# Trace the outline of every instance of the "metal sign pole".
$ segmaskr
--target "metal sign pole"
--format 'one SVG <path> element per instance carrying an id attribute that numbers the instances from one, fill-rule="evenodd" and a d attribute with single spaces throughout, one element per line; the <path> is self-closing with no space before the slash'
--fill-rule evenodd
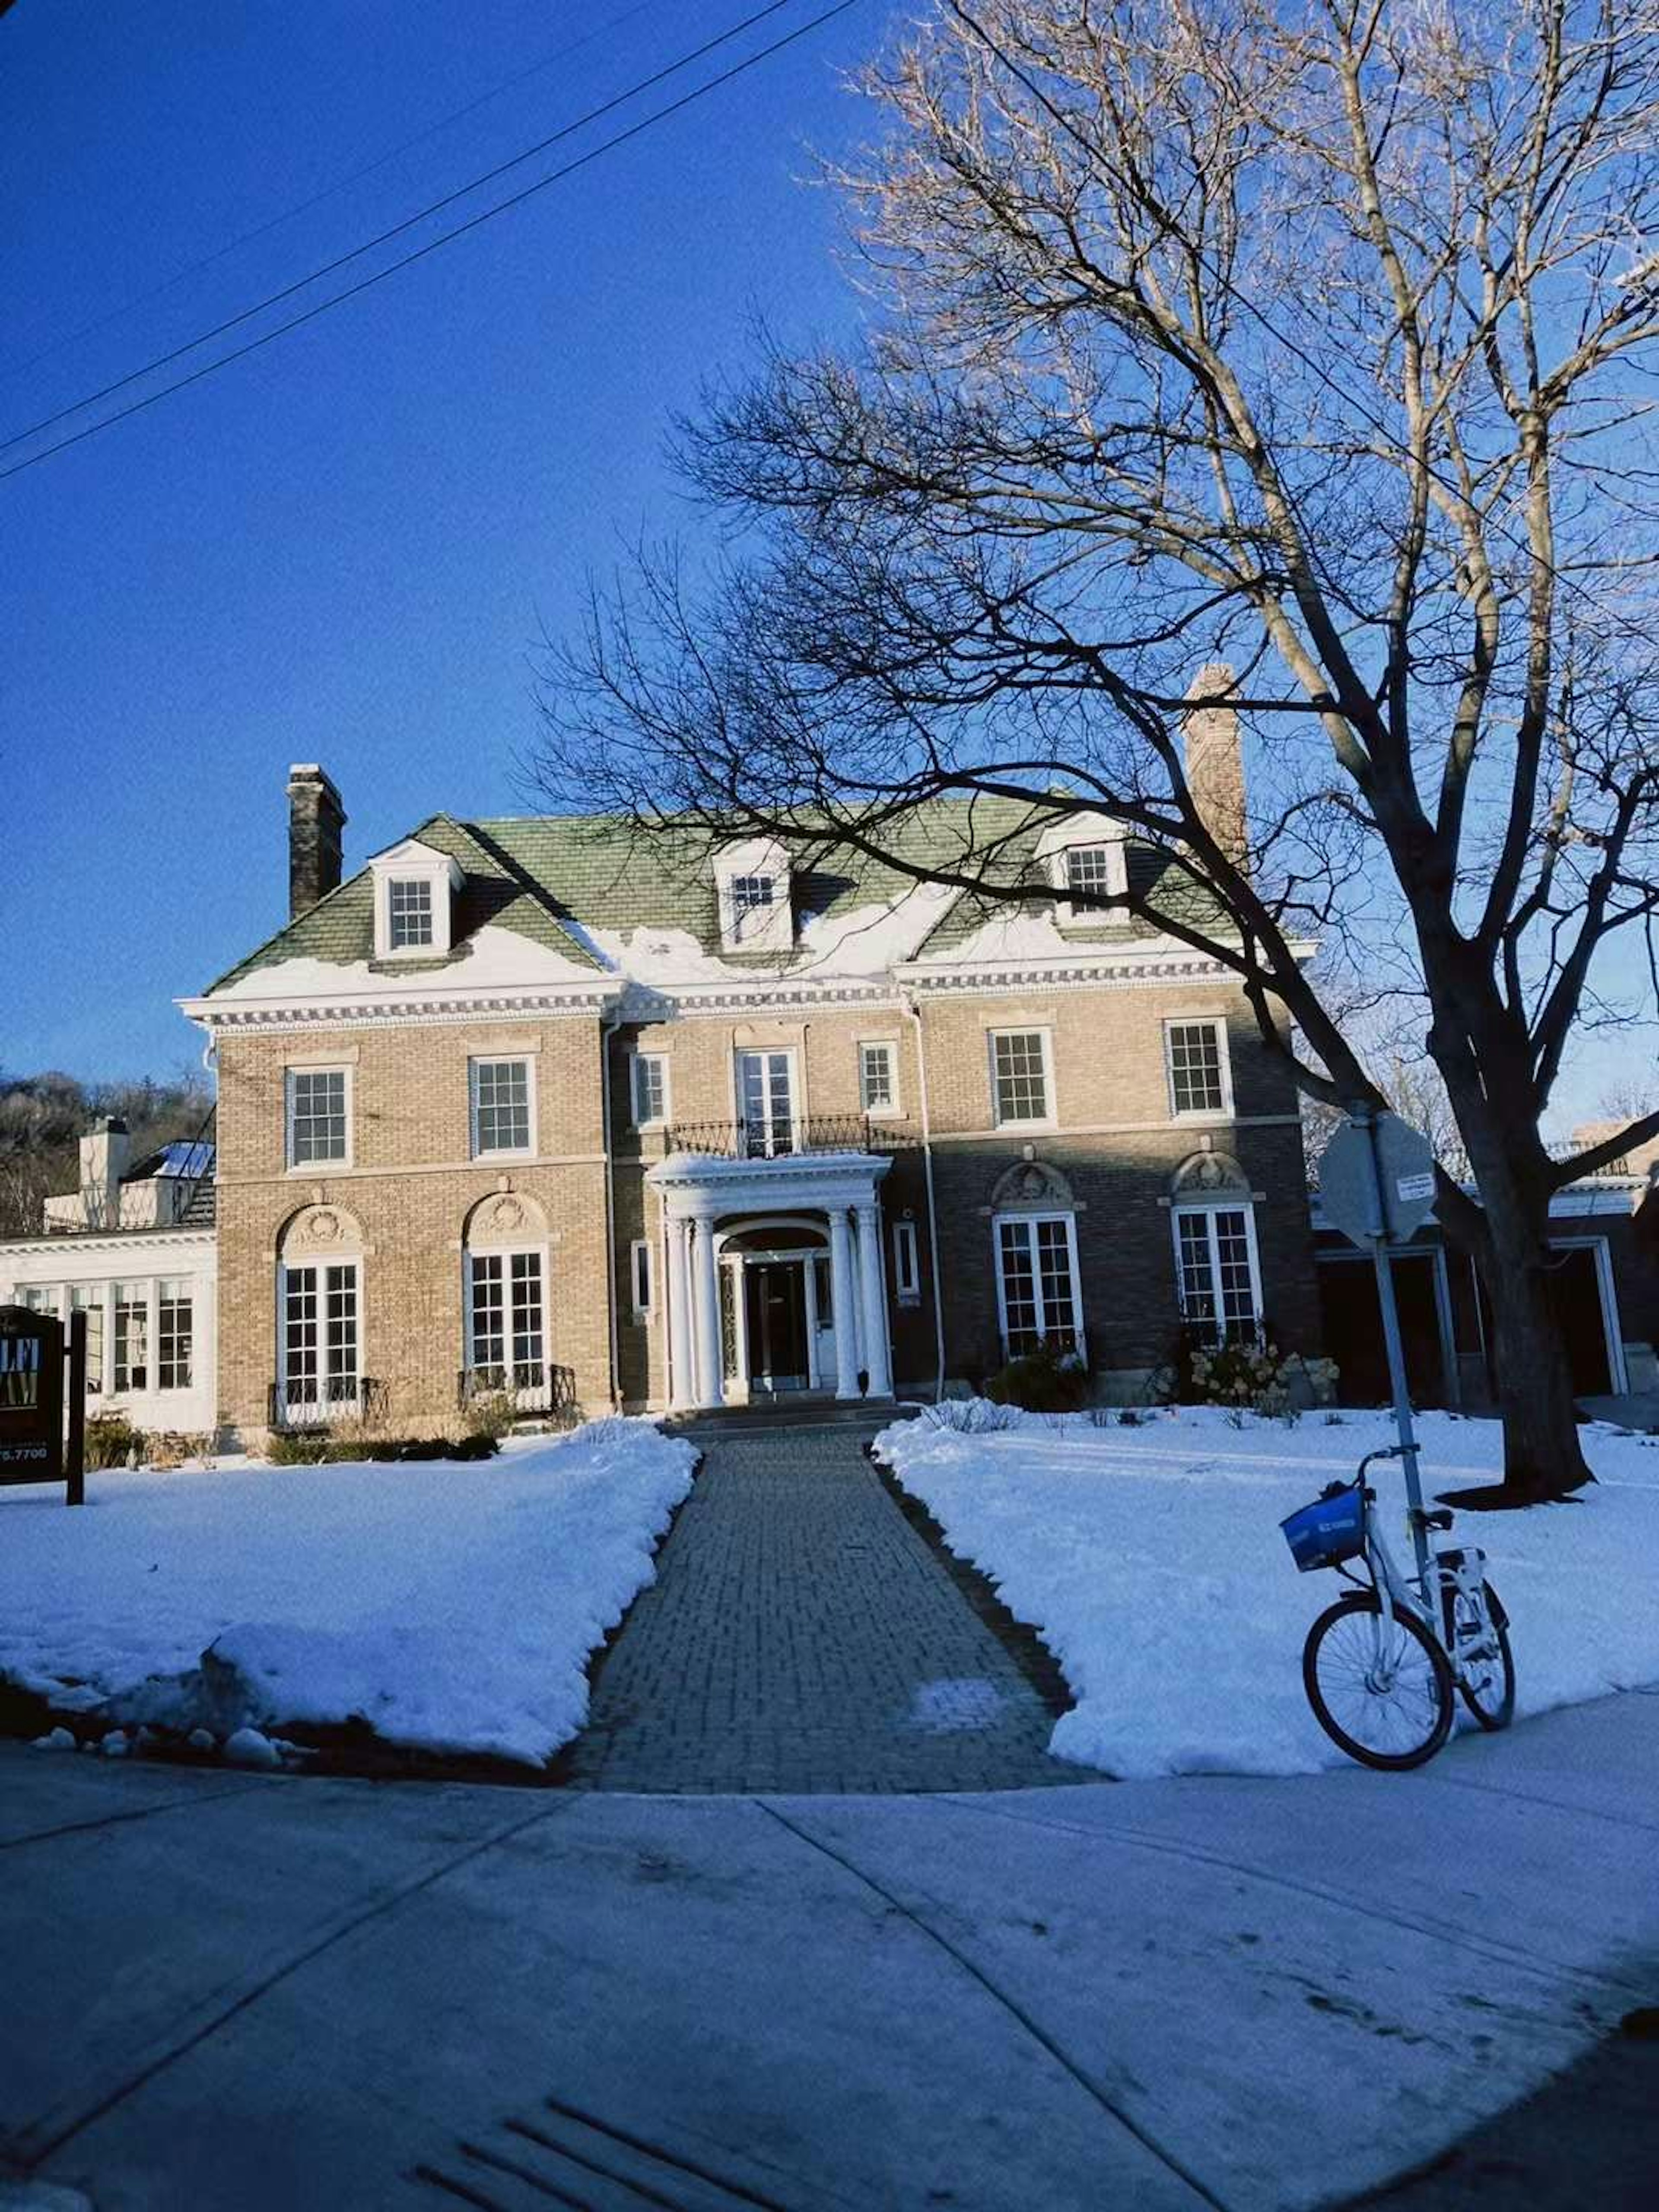
<path id="1" fill-rule="evenodd" d="M 86 1310 L 78 1308 L 71 1315 L 65 1350 L 68 1366 L 69 1405 L 64 1473 L 67 1488 L 66 1503 L 72 1507 L 84 1504 L 85 1394 L 88 1320 Z"/>
<path id="2" fill-rule="evenodd" d="M 1411 1515 L 1411 1528 L 1419 1583 L 1425 1604 L 1429 1601 L 1429 1549 L 1421 1516 L 1423 1504 L 1415 1436 L 1389 1251 L 1382 1164 L 1378 1152 L 1376 1118 L 1372 1109 L 1352 1109 L 1350 1117 L 1365 1131 L 1371 1170 L 1371 1243 L 1395 1420 Z"/>

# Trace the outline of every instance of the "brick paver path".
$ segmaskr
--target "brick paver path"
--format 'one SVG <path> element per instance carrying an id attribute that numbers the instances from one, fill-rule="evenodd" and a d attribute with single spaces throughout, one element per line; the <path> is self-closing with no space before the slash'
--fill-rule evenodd
<path id="1" fill-rule="evenodd" d="M 980 1790 L 1098 1779 L 1046 1754 L 1055 1712 L 1016 1656 L 979 1614 L 926 1539 L 905 1520 L 848 1429 L 777 1428 L 710 1438 L 698 1480 L 658 1557 L 658 1582 L 639 1596 L 598 1673 L 588 1729 L 571 1748 L 567 1770 L 573 1786 L 640 1792 L 787 1792 Z"/>

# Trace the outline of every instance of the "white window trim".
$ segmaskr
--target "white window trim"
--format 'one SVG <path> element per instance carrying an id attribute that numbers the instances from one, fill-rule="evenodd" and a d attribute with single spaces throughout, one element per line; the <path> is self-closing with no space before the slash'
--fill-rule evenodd
<path id="1" fill-rule="evenodd" d="M 1222 1212 L 1239 1212 L 1244 1215 L 1255 1340 L 1261 1341 L 1264 1330 L 1263 1297 L 1254 1203 L 1248 1195 L 1233 1191 L 1196 1199 L 1177 1200 L 1170 1208 L 1171 1232 L 1175 1261 L 1177 1310 L 1183 1326 L 1188 1323 L 1180 1227 L 1182 1216 L 1207 1215 L 1207 1239 L 1212 1294 L 1216 1297 L 1218 1325 L 1223 1321 L 1219 1310 L 1219 1261 L 1213 1217 Z"/>
<path id="2" fill-rule="evenodd" d="M 195 1389 L 198 1368 L 199 1324 L 200 1302 L 193 1276 L 156 1278 L 153 1292 L 153 1307 L 155 1324 L 155 1389 L 158 1395 L 172 1396 Z M 188 1378 L 185 1382 L 163 1383 L 161 1377 L 161 1340 L 160 1322 L 161 1304 L 183 1302 L 190 1309 Z M 161 1294 L 163 1282 L 183 1285 L 183 1300 L 163 1301 Z"/>
<path id="3" fill-rule="evenodd" d="M 742 1069 L 745 1056 L 769 1058 L 781 1054 L 788 1060 L 790 1104 L 789 1127 L 792 1152 L 799 1152 L 807 1116 L 802 1084 L 802 1055 L 794 1045 L 734 1046 L 731 1056 L 731 1076 L 732 1103 L 732 1127 L 740 1130 L 745 1122 Z M 769 1111 L 769 1078 L 768 1090 Z"/>
<path id="4" fill-rule="evenodd" d="M 318 1382 L 320 1387 L 326 1382 L 326 1272 L 331 1267 L 350 1267 L 355 1279 L 356 1385 L 352 1400 L 338 1401 L 339 1411 L 348 1411 L 362 1404 L 366 1366 L 365 1273 L 362 1253 L 321 1251 L 296 1255 L 292 1263 L 280 1260 L 276 1269 L 276 1374 L 280 1406 L 286 1411 L 289 1349 L 287 1303 L 289 1279 L 292 1274 L 313 1268 L 319 1273 L 318 1355 Z M 331 1416 L 325 1391 L 315 1402 L 325 1420 Z"/>
<path id="5" fill-rule="evenodd" d="M 315 1176 L 331 1169 L 350 1168 L 355 1161 L 355 1070 L 349 1062 L 343 1061 L 295 1063 L 284 1067 L 284 1146 L 286 1170 L 289 1175 Z M 295 1078 L 298 1075 L 311 1077 L 338 1073 L 343 1078 L 345 1152 L 337 1158 L 296 1160 L 294 1156 L 295 1127 Z"/>
<path id="6" fill-rule="evenodd" d="M 469 1121 L 469 1155 L 474 1160 L 530 1160 L 538 1157 L 539 1121 L 536 1055 L 531 1053 L 484 1051 L 468 1057 Z M 477 1071 L 481 1065 L 500 1066 L 507 1064 L 522 1065 L 526 1073 L 527 1121 L 528 1142 L 523 1146 L 496 1146 L 484 1149 L 480 1146 Z"/>
<path id="7" fill-rule="evenodd" d="M 898 1118 L 902 1113 L 899 1045 L 896 1038 L 880 1036 L 857 1039 L 860 1111 L 870 1119 Z M 865 1103 L 865 1079 L 864 1054 L 872 1049 L 884 1052 L 888 1057 L 890 1097 L 889 1103 L 878 1107 Z"/>
<path id="8" fill-rule="evenodd" d="M 462 1346 L 462 1369 L 469 1376 L 474 1371 L 474 1327 L 473 1261 L 497 1257 L 506 1263 L 502 1285 L 508 1297 L 503 1309 L 505 1333 L 510 1337 L 512 1324 L 510 1294 L 512 1259 L 527 1255 L 538 1260 L 540 1273 L 542 1316 L 542 1364 L 544 1377 L 553 1366 L 550 1305 L 551 1276 L 549 1244 L 543 1243 L 511 1245 L 486 1244 L 464 1248 L 462 1267 L 463 1340 Z M 514 1364 L 509 1354 L 502 1364 L 509 1370 Z"/>
<path id="9" fill-rule="evenodd" d="M 667 1127 L 672 1120 L 671 1055 L 665 1050 L 652 1048 L 631 1050 L 628 1056 L 628 1079 L 630 1126 L 637 1131 L 653 1130 Z M 659 1064 L 662 1075 L 663 1109 L 660 1115 L 644 1120 L 639 1119 L 639 1106 L 637 1066 L 641 1060 L 654 1060 Z"/>
<path id="10" fill-rule="evenodd" d="M 1100 927 L 1127 917 L 1123 909 L 1087 905 L 1077 908 L 1069 896 L 1068 854 L 1079 848 L 1103 848 L 1108 854 L 1106 893 L 1109 896 L 1122 897 L 1127 890 L 1127 848 L 1123 835 L 1101 832 L 1073 837 L 1067 844 L 1056 848 L 1050 856 L 1051 879 L 1057 893 L 1056 918 L 1061 927 Z"/>
<path id="11" fill-rule="evenodd" d="M 1086 1364 L 1086 1319 L 1082 1294 L 1075 1211 L 1062 1209 L 1029 1211 L 1011 1209 L 994 1213 L 991 1218 L 994 1268 L 997 1297 L 1000 1338 L 1006 1359 L 1014 1357 L 1010 1347 L 1003 1261 L 1002 1232 L 1005 1224 L 1013 1222 L 1033 1224 L 1048 1219 L 1066 1224 L 1072 1296 L 1077 1320 L 1076 1334 L 1078 1353 Z M 1035 1241 L 1033 1237 L 1033 1279 L 1041 1320 L 1042 1313 L 1041 1272 L 1036 1264 Z M 1048 1331 L 1039 1327 L 1039 1338 L 1045 1337 Z"/>
<path id="12" fill-rule="evenodd" d="M 376 961 L 397 963 L 436 960 L 447 957 L 453 947 L 454 898 L 464 879 L 459 866 L 453 860 L 412 840 L 370 863 L 374 885 L 374 939 Z M 427 944 L 392 947 L 391 940 L 390 888 L 393 882 L 427 881 L 431 887 L 432 937 Z"/>
<path id="13" fill-rule="evenodd" d="M 652 1240 L 647 1237 L 631 1240 L 629 1247 L 629 1297 L 632 1313 L 636 1321 L 647 1321 L 655 1310 L 657 1253 Z M 647 1271 L 647 1297 L 642 1304 L 640 1296 L 641 1255 L 645 1261 Z"/>
<path id="14" fill-rule="evenodd" d="M 891 1224 L 893 1279 L 896 1302 L 902 1306 L 918 1305 L 921 1298 L 918 1228 L 913 1220 L 901 1218 Z"/>
<path id="15" fill-rule="evenodd" d="M 1008 1024 L 986 1031 L 992 1127 L 1018 1130 L 1048 1130 L 1059 1127 L 1054 1066 L 1053 1030 L 1051 1026 L 1034 1022 Z M 998 1038 L 1036 1035 L 1041 1039 L 1046 1112 L 1042 1117 L 1025 1119 L 1006 1118 L 1001 1112 L 997 1075 L 996 1048 Z"/>
<path id="16" fill-rule="evenodd" d="M 1170 1015 L 1163 1019 L 1163 1045 L 1168 1109 L 1170 1120 L 1185 1124 L 1223 1122 L 1233 1119 L 1234 1103 L 1228 1024 L 1224 1016 Z M 1219 1108 L 1180 1109 L 1176 1104 L 1171 1033 L 1175 1028 L 1208 1027 L 1217 1036 L 1222 1103 Z"/>

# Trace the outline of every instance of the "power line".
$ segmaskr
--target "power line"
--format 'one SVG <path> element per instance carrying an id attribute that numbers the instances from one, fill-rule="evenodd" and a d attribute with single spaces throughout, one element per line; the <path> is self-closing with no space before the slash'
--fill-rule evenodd
<path id="1" fill-rule="evenodd" d="M 501 95 L 614 31 L 654 3 L 656 0 L 635 0 L 635 4 L 524 70 L 493 85 L 465 105 L 444 115 L 314 193 L 243 232 L 222 246 L 176 270 L 156 286 L 59 337 L 23 361 L 0 364 L 0 379 L 12 379 L 161 297 L 185 281 L 349 187 Z"/>
<path id="2" fill-rule="evenodd" d="M 440 198 L 399 222 L 169 351 L 0 441 L 0 453 L 8 452 L 71 416 L 114 395 L 303 291 L 399 236 L 618 108 L 783 9 L 795 4 L 795 0 L 769 0 L 769 3 L 526 149 Z M 520 193 L 500 204 L 500 208 L 512 207 L 525 195 Z M 413 255 L 392 264 L 386 273 L 406 265 Z M 357 285 L 337 296 L 347 299 L 362 287 Z M 682 101 L 659 112 L 670 115 Z M 461 234 L 456 230 L 434 243 L 447 242 L 447 237 Z M 124 419 L 125 410 L 106 420 Z M 830 9 L 830 15 L 842 13 L 841 6 Z M 14 470 L 0 471 L 1 482 Z M 721 76 L 710 82 L 716 85 L 726 80 Z M 46 452 L 62 450 L 62 442 Z M 225 359 L 240 357 L 234 352 Z M 820 15 L 814 23 L 829 19 Z"/>

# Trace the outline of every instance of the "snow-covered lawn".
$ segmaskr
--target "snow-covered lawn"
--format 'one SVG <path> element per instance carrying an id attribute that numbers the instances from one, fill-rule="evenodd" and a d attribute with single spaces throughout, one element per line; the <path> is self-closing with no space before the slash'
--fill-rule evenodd
<path id="1" fill-rule="evenodd" d="M 62 1710 L 96 1707 L 126 1720 L 215 1733 L 364 1719 L 386 1743 L 539 1763 L 579 1731 L 587 1713 L 586 1659 L 653 1574 L 652 1551 L 692 1479 L 694 1449 L 643 1420 L 598 1421 L 564 1437 L 511 1439 L 495 1461 L 122 1472 L 89 1475 L 86 1506 L 67 1510 L 59 1490 L 0 1490 L 0 1674 L 49 1695 Z"/>
<path id="2" fill-rule="evenodd" d="M 1345 1764 L 1308 1710 L 1300 1678 L 1300 1651 L 1310 1622 L 1345 1587 L 1334 1573 L 1297 1573 L 1278 1523 L 1334 1479 L 1350 1477 L 1361 1453 L 1394 1440 L 1387 1415 L 1346 1412 L 1336 1426 L 1315 1412 L 1293 1427 L 1250 1416 L 1237 1429 L 1218 1408 L 1149 1414 L 1141 1427 L 1094 1427 L 1085 1416 L 1022 1416 L 1014 1432 L 966 1435 L 921 1419 L 890 1426 L 877 1444 L 902 1486 L 926 1504 L 954 1550 L 988 1573 L 1012 1613 L 1038 1630 L 1062 1667 L 1077 1702 L 1054 1732 L 1054 1753 L 1127 1778 L 1202 1771 L 1289 1773 Z M 1572 1505 L 1459 1517 L 1456 1535 L 1480 1546 L 1510 1615 L 1521 1715 L 1659 1680 L 1659 1443 L 1598 1425 L 1582 1432 L 1599 1484 Z M 1426 1492 L 1495 1477 L 1502 1466 L 1498 1425 L 1431 1413 L 1419 1418 Z M 1396 1463 L 1372 1469 L 1390 1548 L 1407 1565 L 1403 1479 Z"/>

